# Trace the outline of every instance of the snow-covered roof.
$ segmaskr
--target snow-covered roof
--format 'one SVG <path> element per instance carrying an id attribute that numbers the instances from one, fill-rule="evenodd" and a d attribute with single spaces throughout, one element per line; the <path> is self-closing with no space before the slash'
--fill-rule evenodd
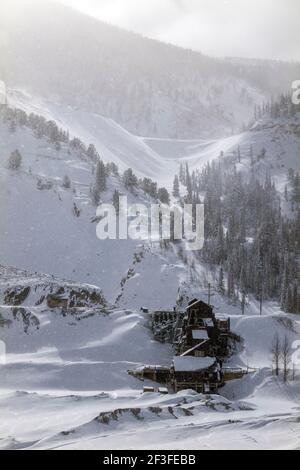
<path id="1" fill-rule="evenodd" d="M 228 315 L 219 313 L 214 316 L 219 320 L 221 320 L 228 321 L 230 317 Z"/>
<path id="2" fill-rule="evenodd" d="M 215 358 L 206 357 L 202 358 L 189 356 L 177 356 L 173 358 L 174 367 L 175 371 L 180 372 L 195 372 L 210 368 L 211 367 L 215 364 L 216 360 Z"/>
<path id="3" fill-rule="evenodd" d="M 193 329 L 192 334 L 193 339 L 198 340 L 207 340 L 209 339 L 208 334 L 206 330 L 194 330 Z"/>
<path id="4" fill-rule="evenodd" d="M 166 394 L 170 393 L 168 392 L 168 388 L 164 387 L 159 387 L 159 393 Z"/>

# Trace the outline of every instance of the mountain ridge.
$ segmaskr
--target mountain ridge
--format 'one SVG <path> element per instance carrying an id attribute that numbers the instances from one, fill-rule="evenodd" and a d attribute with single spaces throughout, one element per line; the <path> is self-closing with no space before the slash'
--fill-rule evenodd
<path id="1" fill-rule="evenodd" d="M 37 3 L 35 8 L 26 9 L 26 24 L 20 18 L 3 25 L 7 43 L 3 47 L 5 72 L 3 76 L 9 88 L 21 88 L 33 94 L 105 116 L 114 120 L 132 133 L 141 136 L 180 138 L 219 138 L 240 131 L 252 116 L 255 105 L 288 89 L 300 70 L 300 64 L 264 61 L 242 62 L 238 59 L 228 59 L 211 58 L 198 52 L 159 42 L 105 23 L 62 5 L 44 4 L 42 9 Z"/>

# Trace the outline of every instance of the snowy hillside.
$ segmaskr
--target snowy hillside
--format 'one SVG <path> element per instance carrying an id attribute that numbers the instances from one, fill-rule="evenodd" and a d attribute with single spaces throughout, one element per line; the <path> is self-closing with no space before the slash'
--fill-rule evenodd
<path id="1" fill-rule="evenodd" d="M 1 219 L 5 230 L 1 231 L 0 255 L 2 265 L 13 266 L 33 272 L 50 273 L 65 279 L 96 285 L 102 289 L 105 297 L 113 305 L 117 299 L 123 305 L 141 307 L 144 303 L 154 308 L 169 307 L 176 302 L 178 287 L 187 274 L 187 269 L 172 250 L 161 250 L 158 246 L 131 240 L 112 240 L 100 241 L 96 235 L 96 208 L 91 204 L 90 187 L 94 181 L 93 164 L 81 158 L 79 153 L 63 144 L 59 151 L 46 139 L 38 139 L 29 128 L 19 126 L 13 133 L 9 128 L 9 124 L 0 122 L 1 158 L 0 167 Z M 108 181 L 107 191 L 102 194 L 102 201 L 111 203 L 115 189 L 128 197 L 128 204 L 139 202 L 149 203 L 149 197 L 139 190 L 133 192 L 126 189 L 119 177 L 111 175 Z M 8 169 L 8 156 L 17 149 L 22 153 L 22 165 L 18 171 Z M 64 178 L 67 174 L 71 182 L 70 190 L 64 187 Z M 147 290 L 150 279 L 152 283 L 152 291 Z M 166 287 L 162 296 L 162 284 Z"/>
<path id="2" fill-rule="evenodd" d="M 151 246 L 131 241 L 100 242 L 96 237 L 95 210 L 90 199 L 90 187 L 94 179 L 92 165 L 81 159 L 77 152 L 71 151 L 65 146 L 59 151 L 46 140 L 36 138 L 30 130 L 18 127 L 13 133 L 3 122 L 0 126 L 1 142 L 1 217 L 5 231 L 1 231 L 1 263 L 38 272 L 52 273 L 61 277 L 94 284 L 103 289 L 105 297 L 112 303 L 118 298 L 121 302 L 128 295 L 128 306 L 141 306 L 140 302 L 155 307 L 169 307 L 176 301 L 178 286 L 189 277 L 188 270 L 172 249 L 166 252 Z M 266 155 L 255 164 L 256 176 L 261 175 L 263 181 L 269 172 L 283 196 L 289 168 L 298 169 L 300 141 L 297 129 L 297 120 L 263 121 L 246 133 L 215 141 L 183 141 L 164 139 L 138 139 L 111 121 L 98 116 L 35 99 L 16 91 L 10 94 L 11 102 L 29 112 L 41 112 L 47 118 L 53 119 L 73 136 L 79 137 L 86 143 L 95 143 L 105 161 L 115 161 L 123 170 L 130 165 L 140 176 L 151 176 L 157 173 L 157 180 L 171 189 L 174 175 L 179 172 L 180 163 L 188 163 L 191 171 L 200 170 L 206 163 L 215 159 L 223 152 L 226 158 L 237 159 L 237 150 L 240 149 L 241 163 L 237 163 L 237 170 L 251 174 L 250 148 L 257 157 L 265 147 Z M 115 188 L 128 196 L 129 202 L 147 200 L 142 193 L 135 195 L 124 188 L 118 176 L 110 176 L 107 191 L 103 196 L 103 201 L 111 202 Z M 17 147 L 23 155 L 22 168 L 17 173 L 7 169 L 7 158 Z M 42 191 L 37 188 L 38 179 L 51 183 L 51 189 Z M 72 189 L 66 190 L 62 184 L 66 174 L 71 179 Z M 147 285 L 151 279 L 153 292 L 157 292 L 157 297 L 147 291 Z M 80 217 L 74 216 L 74 202 L 80 210 Z M 135 263 L 136 255 L 141 253 L 142 262 Z M 48 256 L 49 252 L 56 252 L 56 257 Z M 161 290 L 161 282 L 169 288 Z M 165 300 L 159 296 L 161 292 L 165 296 Z"/>
<path id="3" fill-rule="evenodd" d="M 142 37 L 101 22 L 53 1 L 12 0 L 13 8 L 0 4 L 0 78 L 7 87 L 6 101 L 0 107 L 0 449 L 300 449 L 300 372 L 299 368 L 300 308 L 300 113 L 288 94 L 276 96 L 290 88 L 291 82 L 300 72 L 299 63 L 214 58 Z M 101 203 L 114 205 L 116 216 L 121 212 L 118 196 L 126 196 L 129 204 L 181 205 L 205 204 L 204 245 L 201 250 L 188 251 L 186 240 L 99 240 L 96 229 L 101 219 L 97 208 Z M 188 360 L 210 364 L 208 369 L 199 368 L 202 388 L 187 375 L 183 381 L 185 390 L 175 394 L 176 381 L 170 379 L 168 392 L 143 393 L 143 386 L 158 387 L 157 383 L 139 380 L 134 374 L 146 365 L 169 367 L 169 378 L 177 375 L 171 364 L 180 347 Z M 184 313 L 191 299 L 199 299 L 213 306 L 214 315 L 195 321 L 194 301 L 191 318 Z M 151 328 L 152 313 L 161 320 L 161 338 Z M 189 387 L 199 391 L 218 390 L 220 394 L 198 394 Z M 276 375 L 276 354 L 280 356 L 280 372 Z M 210 389 L 212 376 L 217 375 L 215 386 Z"/>
<path id="4" fill-rule="evenodd" d="M 1 337 L 6 343 L 6 365 L 1 366 L 0 408 L 1 412 L 0 435 L 0 449 L 142 449 L 299 449 L 299 381 L 285 385 L 271 374 L 270 348 L 275 331 L 283 338 L 286 334 L 292 342 L 299 337 L 300 323 L 274 310 L 272 304 L 264 317 L 257 316 L 254 303 L 243 317 L 232 313 L 232 330 L 243 337 L 245 347 L 232 358 L 230 365 L 257 368 L 242 380 L 230 383 L 220 391 L 220 396 L 204 396 L 189 390 L 173 395 L 142 394 L 142 387 L 152 383 L 143 383 L 127 374 L 127 370 L 146 364 L 169 365 L 173 355 L 171 347 L 155 342 L 147 325 L 147 316 L 132 310 L 120 310 L 96 312 L 92 315 L 63 317 L 59 310 L 50 312 L 43 306 L 27 305 L 26 309 L 38 320 L 38 327 L 32 324 L 24 334 L 24 325 L 19 316 L 14 319 L 12 308 L 1 306 L 1 318 L 10 321 L 10 325 L 1 329 Z M 1 282 L 1 290 L 26 278 L 26 282 L 34 282 L 29 273 L 5 270 L 5 282 Z M 223 312 L 227 307 L 219 297 L 214 300 Z M 42 275 L 38 282 L 46 281 Z"/>
<path id="5" fill-rule="evenodd" d="M 3 2 L 0 9 L 3 32 L 7 34 L 7 40 L 2 52 L 4 60 L 4 79 L 10 88 L 20 87 L 33 94 L 105 116 L 114 120 L 132 133 L 145 136 L 180 138 L 217 138 L 237 132 L 250 120 L 255 104 L 261 103 L 264 99 L 290 89 L 291 83 L 299 74 L 299 64 L 289 64 L 267 61 L 246 61 L 213 59 L 199 53 L 160 43 L 113 27 L 53 2 L 30 0 L 11 0 L 18 5 L 12 16 L 8 15 Z"/>
<path id="6" fill-rule="evenodd" d="M 73 137 L 79 137 L 83 142 L 94 144 L 103 159 L 108 162 L 114 162 L 119 166 L 120 170 L 124 170 L 128 168 L 133 168 L 138 175 L 157 179 L 161 174 L 163 178 L 170 174 L 170 167 L 161 159 L 159 155 L 140 139 L 131 134 L 111 119 L 108 119 L 101 115 L 81 110 L 81 109 L 69 106 L 63 106 L 55 102 L 41 99 L 19 90 L 8 90 L 8 102 L 10 106 L 24 110 L 27 114 L 34 113 L 42 116 L 49 120 L 53 120 L 62 128 L 69 131 Z M 174 168 L 174 172 L 177 171 L 177 164 Z"/>
<path id="7" fill-rule="evenodd" d="M 240 381 L 227 384 L 218 396 L 197 394 L 189 389 L 174 395 L 142 394 L 142 386 L 154 384 L 138 381 L 126 372 L 145 364 L 170 365 L 174 353 L 170 345 L 156 343 L 148 326 L 147 314 L 141 314 L 139 307 L 143 305 L 153 308 L 171 308 L 176 302 L 178 285 L 185 296 L 206 298 L 208 283 L 215 285 L 217 281 L 210 269 L 202 265 L 189 270 L 175 253 L 148 247 L 142 250 L 131 241 L 120 247 L 116 241 L 109 251 L 107 245 L 99 252 L 93 231 L 88 229 L 94 210 L 89 204 L 86 191 L 80 182 L 83 174 L 87 180 L 91 177 L 89 165 L 61 149 L 60 157 L 52 168 L 53 149 L 43 140 L 37 141 L 28 130 L 17 130 L 11 138 L 3 126 L 7 145 L 4 155 L 19 141 L 25 168 L 17 175 L 1 166 L 1 199 L 11 212 L 6 212 L 1 204 L 1 220 L 5 221 L 6 232 L 3 236 L 1 259 L 7 263 L 29 268 L 27 272 L 9 268 L 1 268 L 0 296 L 1 302 L 0 313 L 1 339 L 6 344 L 6 365 L 1 365 L 0 406 L 0 448 L 5 449 L 196 449 L 299 449 L 299 380 L 286 384 L 272 375 L 270 350 L 276 331 L 283 339 L 286 335 L 291 343 L 299 338 L 300 325 L 297 317 L 283 314 L 276 303 L 265 303 L 262 318 L 256 300 L 249 297 L 244 316 L 240 316 L 240 306 L 228 305 L 224 297 L 214 292 L 213 302 L 217 312 L 231 314 L 232 330 L 244 340 L 226 366 L 245 368 L 249 366 L 256 369 Z M 119 303 L 122 309 L 113 309 L 111 305 L 95 308 L 91 305 L 64 316 L 60 310 L 49 311 L 41 297 L 52 287 L 65 286 L 65 292 L 98 289 L 90 285 L 82 285 L 77 281 L 83 280 L 101 287 L 110 302 L 122 291 Z M 61 175 L 67 171 L 76 189 L 76 203 L 82 210 L 80 217 L 76 219 L 71 211 L 74 195 L 61 188 Z M 42 171 L 39 162 L 43 169 L 43 177 L 52 177 L 56 183 L 51 191 L 41 192 L 36 189 L 36 175 Z M 15 297 L 6 293 L 16 292 L 19 299 L 20 289 L 29 288 L 31 293 L 24 299 L 21 294 L 21 305 L 8 305 Z M 75 283 L 51 276 L 29 273 L 39 270 L 42 265 L 45 272 L 54 272 L 67 279 L 77 279 Z M 34 152 L 31 175 L 26 172 L 26 159 L 31 157 L 28 148 Z M 122 287 L 119 283 L 122 271 L 127 272 L 129 264 L 133 268 Z M 58 254 L 55 262 L 47 255 L 50 251 Z M 92 249 L 101 254 L 97 263 Z M 73 241 L 69 225 L 76 233 Z M 29 199 L 33 204 L 25 211 Z M 16 235 L 13 229 L 15 225 L 19 230 Z M 120 184 L 116 179 L 111 185 Z"/>
<path id="8" fill-rule="evenodd" d="M 298 115 L 293 118 L 271 119 L 267 117 L 257 121 L 248 131 L 220 139 L 187 139 L 183 140 L 163 138 L 139 138 L 131 134 L 113 121 L 97 114 L 86 112 L 70 106 L 63 106 L 58 103 L 36 97 L 17 89 L 8 90 L 8 101 L 11 106 L 24 110 L 27 114 L 35 113 L 55 122 L 73 136 L 81 138 L 86 144 L 93 143 L 97 148 L 102 158 L 107 162 L 113 161 L 123 170 L 129 167 L 133 168 L 137 175 L 152 178 L 171 189 L 174 175 L 179 172 L 180 163 L 188 163 L 191 171 L 201 169 L 206 163 L 218 158 L 222 152 L 227 156 L 235 156 L 239 146 L 243 157 L 242 165 L 238 169 L 244 171 L 250 171 L 250 149 L 252 145 L 254 154 L 265 148 L 267 152 L 266 158 L 260 165 L 260 169 L 256 168 L 256 172 L 264 177 L 267 168 L 277 184 L 279 190 L 283 190 L 283 183 L 286 179 L 289 168 L 298 169 L 300 141 L 299 127 L 300 119 Z"/>

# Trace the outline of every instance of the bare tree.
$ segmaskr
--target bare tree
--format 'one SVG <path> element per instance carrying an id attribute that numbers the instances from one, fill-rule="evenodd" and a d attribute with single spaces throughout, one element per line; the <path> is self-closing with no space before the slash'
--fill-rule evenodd
<path id="1" fill-rule="evenodd" d="M 280 366 L 280 360 L 282 355 L 281 346 L 281 342 L 278 333 L 274 336 L 271 352 L 272 354 L 272 362 L 275 366 L 275 373 L 277 377 L 279 376 Z"/>
<path id="2" fill-rule="evenodd" d="M 282 346 L 282 354 L 284 373 L 284 382 L 286 383 L 288 379 L 289 375 L 289 367 L 291 359 L 291 348 L 290 343 L 287 336 L 285 336 L 284 342 Z"/>

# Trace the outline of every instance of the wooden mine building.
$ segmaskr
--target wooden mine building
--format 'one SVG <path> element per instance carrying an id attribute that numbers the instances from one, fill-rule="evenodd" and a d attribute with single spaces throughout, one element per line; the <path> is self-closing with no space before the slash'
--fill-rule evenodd
<path id="1" fill-rule="evenodd" d="M 139 378 L 157 381 L 173 387 L 175 392 L 186 389 L 192 389 L 200 393 L 216 393 L 220 387 L 224 385 L 223 362 L 229 357 L 231 352 L 232 334 L 230 330 L 230 318 L 224 315 L 215 315 L 213 307 L 200 300 L 194 299 L 189 304 L 185 312 L 153 312 L 152 317 L 152 330 L 155 337 L 159 341 L 172 343 L 177 353 L 170 368 L 156 366 L 143 368 L 131 373 Z"/>

